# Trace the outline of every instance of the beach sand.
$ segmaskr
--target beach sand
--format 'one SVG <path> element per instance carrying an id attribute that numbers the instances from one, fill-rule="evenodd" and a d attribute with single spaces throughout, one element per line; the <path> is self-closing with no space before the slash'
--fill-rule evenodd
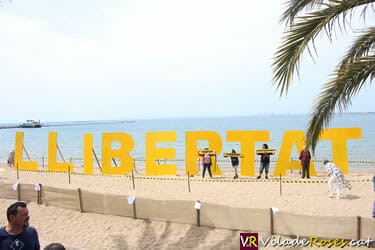
<path id="1" fill-rule="evenodd" d="M 255 177 L 244 177 L 232 182 L 233 171 L 223 170 L 223 176 L 215 177 L 211 180 L 207 175 L 203 182 L 201 176 L 191 177 L 189 193 L 187 179 L 182 170 L 175 176 L 139 179 L 135 179 L 135 191 L 131 179 L 125 176 L 116 177 L 112 176 L 87 176 L 74 174 L 70 175 L 71 184 L 67 173 L 19 172 L 19 183 L 24 184 L 42 183 L 43 185 L 64 188 L 79 188 L 100 193 L 109 193 L 164 200 L 188 200 L 214 203 L 233 207 L 266 208 L 276 207 L 281 210 L 297 214 L 327 216 L 358 216 L 370 218 L 375 194 L 371 180 L 375 171 L 351 170 L 348 177 L 353 186 L 352 190 L 346 190 L 342 199 L 338 200 L 327 197 L 328 191 L 327 183 L 282 183 L 280 195 L 280 188 L 279 177 L 270 176 L 270 179 L 255 180 Z M 163 222 L 89 213 L 81 213 L 77 211 L 42 205 L 31 202 L 29 206 L 31 217 L 30 224 L 37 228 L 42 246 L 52 242 L 61 242 L 70 249 L 239 249 L 239 231 L 196 226 L 184 224 Z M 0 165 L 0 182 L 11 184 L 17 182 L 17 172 L 4 165 Z M 0 219 L 1 225 L 6 224 L 5 210 L 14 200 L 0 199 Z M 302 180 L 297 169 L 287 173 L 283 180 Z M 327 180 L 327 173 L 318 171 L 318 175 L 310 180 Z M 136 177 L 144 177 L 144 169 L 137 169 Z"/>

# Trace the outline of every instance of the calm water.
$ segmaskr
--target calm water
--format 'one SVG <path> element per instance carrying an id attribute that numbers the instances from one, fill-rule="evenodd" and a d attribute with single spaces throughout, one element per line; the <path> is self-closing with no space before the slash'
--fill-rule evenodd
<path id="1" fill-rule="evenodd" d="M 24 144 L 32 160 L 39 161 L 48 155 L 48 133 L 55 130 L 58 134 L 58 144 L 66 161 L 73 158 L 73 162 L 82 163 L 83 153 L 83 134 L 92 133 L 94 137 L 94 147 L 97 153 L 101 155 L 101 133 L 106 132 L 124 132 L 129 134 L 134 138 L 135 146 L 131 154 L 136 159 L 145 159 L 145 133 L 160 131 L 177 131 L 177 143 L 160 143 L 159 147 L 174 147 L 176 151 L 176 159 L 185 159 L 185 132 L 192 131 L 211 130 L 220 134 L 223 142 L 223 152 L 228 152 L 233 148 L 239 149 L 239 143 L 226 143 L 226 130 L 270 130 L 270 139 L 268 143 L 271 148 L 275 148 L 279 151 L 285 130 L 305 130 L 307 122 L 307 115 L 261 115 L 263 116 L 208 118 L 163 119 L 143 120 L 122 123 L 107 121 L 75 122 L 44 122 L 45 125 L 51 125 L 51 127 L 45 127 L 37 129 L 0 129 L 0 162 L 6 162 L 9 151 L 14 148 L 15 135 L 16 131 L 24 131 Z M 348 154 L 348 159 L 352 161 L 375 161 L 375 155 L 371 152 L 375 152 L 375 113 L 350 113 L 336 116 L 329 128 L 352 127 L 360 127 L 362 131 L 362 139 L 347 140 Z M 331 141 L 320 141 L 317 147 L 314 160 L 331 159 Z M 291 158 L 297 158 L 297 151 L 294 147 Z M 207 142 L 201 140 L 199 147 L 207 147 Z M 54 126 L 52 125 L 72 124 L 74 126 Z M 262 142 L 256 143 L 256 148 L 261 148 Z M 367 164 L 369 168 L 374 168 L 374 164 Z"/>

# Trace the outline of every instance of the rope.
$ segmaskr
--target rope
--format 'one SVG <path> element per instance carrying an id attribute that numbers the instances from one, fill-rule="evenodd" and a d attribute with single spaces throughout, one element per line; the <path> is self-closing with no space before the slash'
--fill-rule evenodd
<path id="1" fill-rule="evenodd" d="M 204 179 L 199 177 L 195 179 L 190 177 L 190 181 L 201 182 L 244 182 L 248 183 L 253 182 L 263 182 L 265 183 L 280 182 L 280 181 L 278 177 L 266 179 L 253 179 L 249 179 L 253 177 L 251 177 L 244 179 Z M 165 177 L 143 176 L 134 176 L 134 179 L 143 180 L 150 180 L 173 181 L 187 181 L 187 176 L 182 178 L 172 177 Z M 289 184 L 298 183 L 313 184 L 317 184 L 328 183 L 328 180 L 317 180 L 313 179 L 309 180 L 301 180 L 285 179 L 281 181 L 281 182 Z M 112 177 L 124 177 L 129 179 L 133 178 L 129 175 L 106 175 L 98 174 L 88 175 L 81 173 L 72 172 L 71 175 L 83 176 Z M 38 173 L 67 174 L 67 172 L 52 171 L 44 170 L 20 170 L 18 171 Z M 372 179 L 353 179 L 349 182 L 372 182 Z"/>

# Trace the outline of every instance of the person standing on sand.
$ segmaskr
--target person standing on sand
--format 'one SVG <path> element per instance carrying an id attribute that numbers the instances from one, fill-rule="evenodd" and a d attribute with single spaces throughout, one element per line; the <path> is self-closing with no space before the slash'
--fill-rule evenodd
<path id="1" fill-rule="evenodd" d="M 235 156 L 233 157 L 229 157 L 231 158 L 231 162 L 232 166 L 233 167 L 235 172 L 234 179 L 237 179 L 238 178 L 238 174 L 239 158 Z M 232 153 L 236 154 L 235 153 L 237 152 L 233 149 L 232 148 Z"/>
<path id="2" fill-rule="evenodd" d="M 15 153 L 14 148 L 9 154 L 7 164 L 8 162 L 8 167 L 11 168 L 14 166 L 14 159 Z"/>
<path id="3" fill-rule="evenodd" d="M 309 180 L 310 176 L 310 165 L 311 155 L 306 145 L 305 145 L 301 151 L 299 157 L 300 163 L 302 167 L 302 178 L 305 178 L 305 175 Z"/>
<path id="4" fill-rule="evenodd" d="M 270 153 L 258 153 L 258 155 L 261 155 L 260 164 L 260 168 L 259 177 L 258 175 L 257 179 L 260 179 L 262 174 L 263 170 L 265 170 L 265 179 L 268 179 L 268 175 L 270 162 Z M 267 144 L 263 144 L 262 149 L 268 149 L 268 145 Z"/>
<path id="5" fill-rule="evenodd" d="M 35 228 L 29 226 L 29 220 L 30 218 L 26 202 L 18 201 L 9 206 L 7 210 L 7 216 L 8 224 L 0 228 L 0 249 L 31 250 L 40 250 L 40 245 L 37 232 Z"/>
<path id="6" fill-rule="evenodd" d="M 204 178 L 206 170 L 207 169 L 210 176 L 212 179 L 211 167 L 212 163 L 211 156 L 209 153 L 205 153 L 203 156 L 203 167 L 202 178 Z M 205 148 L 205 150 L 208 150 L 208 148 Z"/>
<path id="7" fill-rule="evenodd" d="M 328 173 L 329 177 L 330 177 L 328 182 L 329 192 L 329 197 L 331 198 L 335 197 L 335 193 L 337 199 L 340 199 L 340 195 L 343 188 L 348 188 L 350 191 L 352 187 L 348 180 L 347 181 L 342 172 L 333 162 L 329 162 L 328 160 L 324 160 L 323 163 Z M 333 185 L 334 182 L 336 182 L 336 192 L 334 192 Z"/>

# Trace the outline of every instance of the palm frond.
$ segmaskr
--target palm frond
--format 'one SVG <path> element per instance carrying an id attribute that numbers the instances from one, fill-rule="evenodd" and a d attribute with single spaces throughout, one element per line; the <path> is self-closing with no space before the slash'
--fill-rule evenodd
<path id="1" fill-rule="evenodd" d="M 299 60 L 303 52 L 322 30 L 325 30 L 330 39 L 334 25 L 334 24 L 338 17 L 359 6 L 368 4 L 370 2 L 374 2 L 375 0 L 340 0 L 331 0 L 332 4 L 323 4 L 327 7 L 299 18 L 300 20 L 291 26 L 290 30 L 286 31 L 286 35 L 283 39 L 282 44 L 276 52 L 273 64 L 273 80 L 276 87 L 280 92 L 280 95 L 287 94 L 288 89 L 293 77 L 295 71 L 299 73 Z"/>
<path id="2" fill-rule="evenodd" d="M 326 84 L 318 98 L 318 99 L 314 106 L 313 111 L 310 117 L 306 134 L 306 144 L 311 147 L 313 152 L 314 152 L 321 132 L 329 123 L 336 109 L 340 112 L 344 111 L 351 103 L 352 98 L 355 96 L 367 81 L 372 82 L 375 77 L 375 55 L 370 56 L 358 57 L 351 62 L 346 63 L 344 68 L 341 67 L 342 63 L 338 66 L 332 79 Z"/>
<path id="3" fill-rule="evenodd" d="M 345 66 L 348 63 L 352 63 L 355 58 L 369 55 L 370 52 L 375 53 L 375 26 L 371 27 L 364 31 L 364 33 L 356 39 L 349 50 L 346 54 L 341 63 L 341 64 L 340 68 Z"/>
<path id="4" fill-rule="evenodd" d="M 286 9 L 281 16 L 280 21 L 281 23 L 284 22 L 287 24 L 292 25 L 294 22 L 294 20 L 298 14 L 299 13 L 304 10 L 307 9 L 307 10 L 311 10 L 325 2 L 324 0 L 291 0 L 286 3 Z"/>
<path id="5" fill-rule="evenodd" d="M 281 16 L 280 22 L 285 22 L 293 25 L 295 17 L 299 14 L 298 13 L 307 8 L 311 10 L 314 6 L 319 5 L 325 1 L 323 0 L 291 0 L 287 2 L 287 4 L 286 9 Z"/>

